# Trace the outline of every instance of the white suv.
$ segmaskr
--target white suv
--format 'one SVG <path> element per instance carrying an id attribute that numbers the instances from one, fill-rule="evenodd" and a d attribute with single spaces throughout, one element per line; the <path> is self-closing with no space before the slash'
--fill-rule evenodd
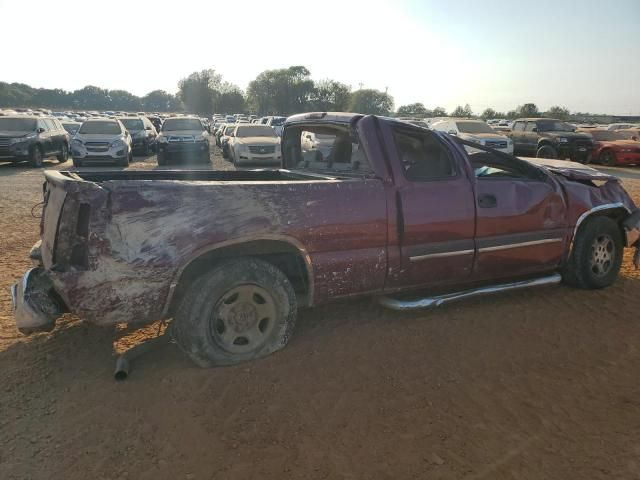
<path id="1" fill-rule="evenodd" d="M 132 158 L 132 142 L 130 134 L 118 119 L 91 119 L 83 122 L 71 141 L 71 150 L 74 166 L 80 166 L 89 161 L 112 161 L 121 166 L 128 166 Z"/>
<path id="2" fill-rule="evenodd" d="M 469 141 L 510 154 L 513 154 L 514 149 L 512 140 L 492 129 L 488 124 L 481 120 L 461 119 L 452 119 L 438 122 L 431 125 L 432 130 L 442 131 Z M 470 152 L 474 150 L 469 147 L 465 148 Z"/>

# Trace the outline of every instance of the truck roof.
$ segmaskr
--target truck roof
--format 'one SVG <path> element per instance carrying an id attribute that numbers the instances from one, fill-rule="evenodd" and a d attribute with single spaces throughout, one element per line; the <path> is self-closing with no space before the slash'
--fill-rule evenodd
<path id="1" fill-rule="evenodd" d="M 540 117 L 536 118 L 519 118 L 513 121 L 557 121 L 561 121 L 561 120 L 553 118 L 543 117 Z"/>
<path id="2" fill-rule="evenodd" d="M 351 123 L 355 118 L 359 118 L 363 116 L 362 114 L 346 112 L 307 112 L 309 113 L 298 114 L 288 117 L 286 122 L 289 123 L 313 120 L 320 120 L 345 123 Z"/>

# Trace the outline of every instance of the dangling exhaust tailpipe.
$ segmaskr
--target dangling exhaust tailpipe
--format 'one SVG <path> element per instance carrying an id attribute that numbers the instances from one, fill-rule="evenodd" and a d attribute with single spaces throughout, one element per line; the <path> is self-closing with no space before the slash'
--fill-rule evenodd
<path id="1" fill-rule="evenodd" d="M 383 306 L 395 310 L 402 311 L 422 309 L 437 307 L 447 303 L 463 299 L 484 295 L 539 286 L 561 283 L 562 278 L 560 274 L 553 274 L 553 275 L 506 284 L 489 286 L 483 287 L 431 297 L 427 297 L 416 299 L 402 300 L 386 296 L 378 298 L 378 303 Z"/>

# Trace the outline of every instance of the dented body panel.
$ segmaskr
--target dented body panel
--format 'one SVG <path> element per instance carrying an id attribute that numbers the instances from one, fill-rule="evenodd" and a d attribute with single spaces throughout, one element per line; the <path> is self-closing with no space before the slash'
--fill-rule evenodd
<path id="1" fill-rule="evenodd" d="M 311 121 L 354 125 L 375 176 L 347 177 L 308 174 L 291 171 L 204 172 L 87 172 L 79 173 L 45 171 L 45 206 L 41 226 L 40 269 L 66 309 L 96 324 L 145 323 L 168 317 L 183 275 L 196 260 L 219 250 L 250 244 L 294 252 L 299 256 L 307 296 L 305 304 L 310 306 L 345 297 L 380 294 L 426 287 L 448 287 L 555 271 L 567 260 L 577 227 L 591 214 L 619 212 L 621 222 L 637 209 L 617 180 L 582 165 L 578 171 L 568 161 L 556 166 L 536 165 L 546 173 L 538 180 L 508 180 L 488 182 L 476 178 L 465 150 L 443 134 L 435 134 L 456 164 L 459 175 L 448 183 L 412 182 L 406 178 L 394 139 L 394 129 L 410 127 L 388 119 L 335 113 Z M 307 115 L 291 117 L 285 129 L 310 121 Z M 483 209 L 478 200 L 482 196 L 495 197 L 496 206 Z M 640 227 L 637 220 L 623 227 L 628 233 Z"/>

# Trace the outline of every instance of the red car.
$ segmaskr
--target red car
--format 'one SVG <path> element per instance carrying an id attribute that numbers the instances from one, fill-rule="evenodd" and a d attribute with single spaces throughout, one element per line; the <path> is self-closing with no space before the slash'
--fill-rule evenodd
<path id="1" fill-rule="evenodd" d="M 612 131 L 600 129 L 583 129 L 582 132 L 590 134 L 594 141 L 592 154 L 592 158 L 597 162 L 604 165 L 640 165 L 640 142 L 631 139 L 626 135 L 617 131 Z"/>

